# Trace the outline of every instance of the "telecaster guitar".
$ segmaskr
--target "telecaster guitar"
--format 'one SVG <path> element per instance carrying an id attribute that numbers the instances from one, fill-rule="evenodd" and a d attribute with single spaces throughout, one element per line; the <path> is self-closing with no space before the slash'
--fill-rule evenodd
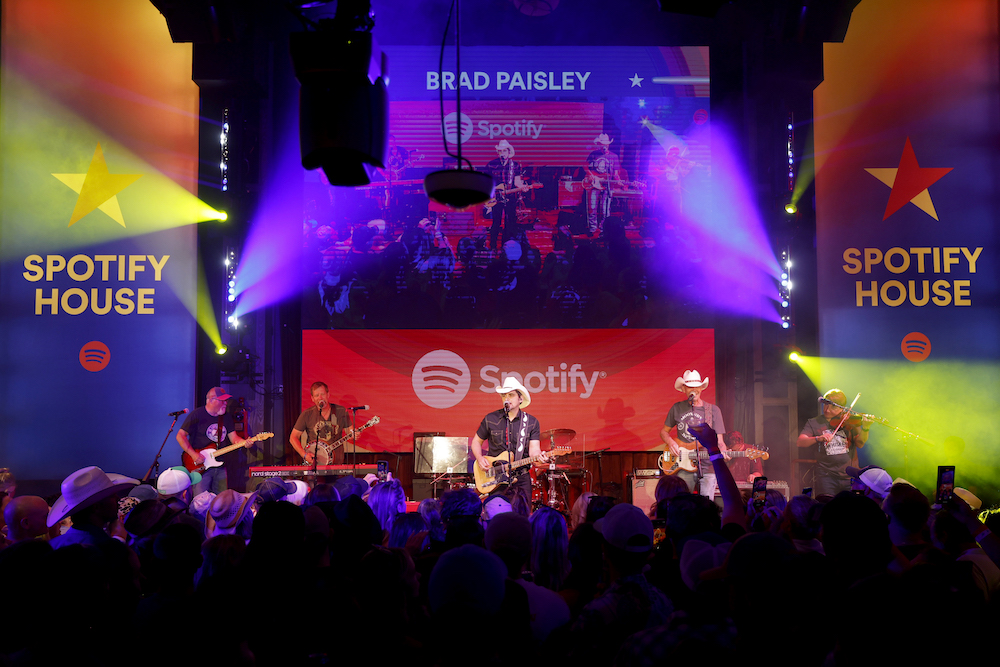
<path id="1" fill-rule="evenodd" d="M 235 450 L 244 447 L 248 447 L 253 443 L 271 438 L 274 434 L 270 432 L 262 432 L 251 437 L 238 444 L 234 444 L 220 449 L 212 448 L 203 449 L 198 452 L 206 460 L 201 464 L 196 464 L 191 456 L 186 451 L 182 455 L 182 462 L 189 472 L 202 472 L 208 469 L 221 466 L 223 462 L 217 460 L 218 457 Z"/>
<path id="2" fill-rule="evenodd" d="M 645 188 L 645 181 L 625 181 L 614 179 L 601 177 L 594 175 L 586 175 L 581 183 L 583 189 L 588 191 L 592 189 L 603 190 L 610 186 L 616 186 L 620 188 Z"/>
<path id="3" fill-rule="evenodd" d="M 508 196 L 520 192 L 525 192 L 534 189 L 543 188 L 543 183 L 535 183 L 528 185 L 524 185 L 507 190 L 503 184 L 498 185 L 495 190 L 496 197 L 490 199 L 483 205 L 486 213 L 490 212 L 495 205 L 499 202 L 505 202 Z"/>
<path id="4" fill-rule="evenodd" d="M 682 470 L 693 472 L 697 469 L 695 451 L 681 448 L 679 456 L 675 456 L 667 450 L 662 453 L 658 460 L 658 465 L 665 474 L 672 475 Z M 744 458 L 768 460 L 769 456 L 768 451 L 761 449 L 751 448 L 737 451 L 730 450 L 726 452 L 730 457 L 739 458 Z M 698 459 L 707 460 L 709 456 L 708 450 L 700 449 Z"/>
<path id="5" fill-rule="evenodd" d="M 501 455 L 494 457 L 485 456 L 484 458 L 490 465 L 489 470 L 484 470 L 477 464 L 473 465 L 475 485 L 480 494 L 490 494 L 500 485 L 505 485 L 510 483 L 513 477 L 512 472 L 524 466 L 540 461 L 540 456 L 524 458 L 511 463 L 509 461 L 509 452 L 505 452 Z M 568 447 L 557 447 L 544 453 L 551 457 L 567 455 L 573 449 Z"/>

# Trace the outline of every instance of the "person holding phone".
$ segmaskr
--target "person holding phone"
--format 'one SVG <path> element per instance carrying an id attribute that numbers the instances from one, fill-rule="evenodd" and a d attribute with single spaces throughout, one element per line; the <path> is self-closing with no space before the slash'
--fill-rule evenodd
<path id="1" fill-rule="evenodd" d="M 804 426 L 796 442 L 797 446 L 801 448 L 817 446 L 815 477 L 813 488 L 817 497 L 821 495 L 833 496 L 842 491 L 848 491 L 851 487 L 851 478 L 846 471 L 848 466 L 858 467 L 858 459 L 857 450 L 868 441 L 870 422 L 863 419 L 859 426 L 849 429 L 847 424 L 840 425 L 846 416 L 847 396 L 842 390 L 834 388 L 826 392 L 819 400 L 821 411 L 819 415 L 808 420 Z"/>

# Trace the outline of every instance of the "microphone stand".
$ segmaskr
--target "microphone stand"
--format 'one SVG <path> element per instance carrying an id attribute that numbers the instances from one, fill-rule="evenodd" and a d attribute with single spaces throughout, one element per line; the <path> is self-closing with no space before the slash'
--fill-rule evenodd
<path id="1" fill-rule="evenodd" d="M 180 415 L 174 415 L 174 418 L 170 427 L 156 455 L 152 464 L 143 478 L 141 482 L 145 483 L 149 482 L 152 478 L 157 477 L 159 473 L 159 460 L 162 454 L 162 451 L 173 430 Z"/>
<path id="2" fill-rule="evenodd" d="M 318 455 L 320 447 L 320 442 L 317 433 L 317 438 L 314 445 L 312 469 L 312 481 L 314 486 L 316 485 L 318 476 Z M 322 421 L 323 418 L 322 412 L 325 406 L 330 404 L 326 404 L 319 406 L 319 416 Z M 307 441 L 305 447 L 308 452 L 308 434 L 306 438 Z M 331 418 L 334 412 L 331 405 Z"/>
<path id="3" fill-rule="evenodd" d="M 606 448 L 593 452 L 591 456 L 597 456 L 598 461 L 599 483 L 598 489 L 599 491 L 598 495 L 603 495 L 603 466 L 602 457 L 603 453 L 609 451 L 611 447 L 606 447 Z"/>
<path id="4" fill-rule="evenodd" d="M 357 456 L 357 437 L 358 437 L 356 425 L 356 415 L 358 408 L 351 408 L 352 426 L 352 439 L 353 449 L 351 455 L 351 472 L 352 476 L 356 476 Z"/>
<path id="5" fill-rule="evenodd" d="M 700 456 L 701 446 L 696 437 L 694 443 L 694 450 L 696 469 L 695 473 L 696 481 L 696 492 L 700 494 L 704 475 L 702 467 L 702 457 Z M 689 406 L 693 414 L 695 409 L 695 394 L 691 393 L 688 398 Z"/>

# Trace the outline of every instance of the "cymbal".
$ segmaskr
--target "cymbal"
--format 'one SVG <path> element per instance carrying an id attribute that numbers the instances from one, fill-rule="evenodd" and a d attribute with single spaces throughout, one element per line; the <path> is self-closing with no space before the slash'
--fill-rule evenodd
<path id="1" fill-rule="evenodd" d="M 558 441 L 561 443 L 567 443 L 573 440 L 577 433 L 571 429 L 565 429 L 555 428 L 542 432 L 540 436 L 542 440 Z"/>

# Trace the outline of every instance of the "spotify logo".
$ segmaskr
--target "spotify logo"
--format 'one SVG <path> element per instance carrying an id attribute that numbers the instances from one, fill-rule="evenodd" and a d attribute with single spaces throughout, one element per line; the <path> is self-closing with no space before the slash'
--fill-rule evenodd
<path id="1" fill-rule="evenodd" d="M 79 352 L 79 360 L 83 368 L 91 372 L 98 372 L 106 368 L 110 360 L 110 350 L 102 341 L 91 341 L 84 345 Z"/>
<path id="2" fill-rule="evenodd" d="M 450 408 L 461 402 L 468 393 L 471 383 L 471 377 L 468 365 L 460 356 L 450 350 L 436 350 L 426 354 L 417 361 L 412 372 L 412 386 L 417 397 L 427 406 L 438 409 Z"/>
<path id="3" fill-rule="evenodd" d="M 460 136 L 462 144 L 466 143 L 472 137 L 473 131 L 473 120 L 463 112 L 460 119 L 456 112 L 451 112 L 444 117 L 444 132 L 447 142 L 453 144 L 457 143 Z"/>
<path id="4" fill-rule="evenodd" d="M 929 338 L 921 332 L 911 332 L 904 337 L 901 343 L 901 350 L 904 358 L 912 362 L 918 363 L 923 361 L 930 355 L 931 349 L 931 344 Z"/>

